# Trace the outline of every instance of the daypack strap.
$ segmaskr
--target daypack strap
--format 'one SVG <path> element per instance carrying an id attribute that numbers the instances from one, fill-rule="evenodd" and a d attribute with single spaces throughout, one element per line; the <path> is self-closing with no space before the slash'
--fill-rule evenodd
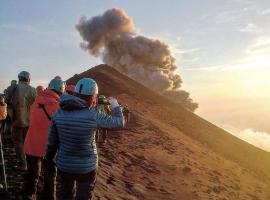
<path id="1" fill-rule="evenodd" d="M 40 109 L 41 108 L 42 108 L 49 121 L 51 121 L 51 117 L 48 113 L 44 105 L 42 104 L 38 104 Z"/>

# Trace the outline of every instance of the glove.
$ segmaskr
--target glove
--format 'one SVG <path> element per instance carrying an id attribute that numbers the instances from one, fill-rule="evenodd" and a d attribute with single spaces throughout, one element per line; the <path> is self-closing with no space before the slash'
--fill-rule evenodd
<path id="1" fill-rule="evenodd" d="M 113 108 L 119 107 L 119 103 L 118 103 L 117 99 L 113 98 L 114 97 L 109 97 L 108 100 L 109 101 L 111 110 L 115 109 Z"/>

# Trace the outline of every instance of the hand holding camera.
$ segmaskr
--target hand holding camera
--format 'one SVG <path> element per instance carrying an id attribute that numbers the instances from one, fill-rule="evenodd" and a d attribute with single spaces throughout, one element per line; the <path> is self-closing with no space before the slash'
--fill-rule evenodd
<path id="1" fill-rule="evenodd" d="M 112 110 L 117 107 L 119 107 L 119 104 L 116 98 L 112 97 L 110 97 L 109 96 L 108 101 L 110 104 L 110 106 Z"/>

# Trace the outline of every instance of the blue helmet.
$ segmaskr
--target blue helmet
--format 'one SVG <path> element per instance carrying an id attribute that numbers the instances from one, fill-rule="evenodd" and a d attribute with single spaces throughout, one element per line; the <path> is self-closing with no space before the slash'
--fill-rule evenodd
<path id="1" fill-rule="evenodd" d="M 79 94 L 88 95 L 98 94 L 98 86 L 97 84 L 93 79 L 89 78 L 84 78 L 80 80 L 79 80 L 76 85 L 75 92 Z"/>
<path id="2" fill-rule="evenodd" d="M 30 79 L 30 73 L 26 71 L 21 71 L 18 75 L 19 80 L 21 78 Z"/>
<path id="3" fill-rule="evenodd" d="M 55 90 L 57 92 L 61 93 L 61 94 L 65 92 L 65 82 L 61 80 L 57 79 L 52 79 L 49 84 L 48 87 L 48 89 L 53 90 Z"/>

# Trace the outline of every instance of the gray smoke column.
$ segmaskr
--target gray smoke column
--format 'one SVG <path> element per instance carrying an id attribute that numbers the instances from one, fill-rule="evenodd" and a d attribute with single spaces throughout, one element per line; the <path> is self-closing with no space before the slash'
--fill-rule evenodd
<path id="1" fill-rule="evenodd" d="M 158 40 L 145 37 L 137 34 L 132 18 L 127 15 L 123 9 L 112 8 L 101 15 L 87 20 L 86 17 L 82 17 L 76 27 L 84 41 L 81 45 L 83 49 L 88 50 L 91 55 L 98 56 L 102 55 L 104 62 L 113 67 L 122 73 L 150 88 L 162 94 L 165 94 L 175 100 L 175 97 L 182 97 L 177 100 L 185 104 L 189 109 L 194 110 L 197 108 L 197 104 L 193 103 L 188 93 L 180 90 L 182 81 L 180 76 L 174 72 L 177 68 L 175 63 L 175 59 L 172 55 L 167 44 Z M 186 94 L 183 97 L 182 94 Z"/>

